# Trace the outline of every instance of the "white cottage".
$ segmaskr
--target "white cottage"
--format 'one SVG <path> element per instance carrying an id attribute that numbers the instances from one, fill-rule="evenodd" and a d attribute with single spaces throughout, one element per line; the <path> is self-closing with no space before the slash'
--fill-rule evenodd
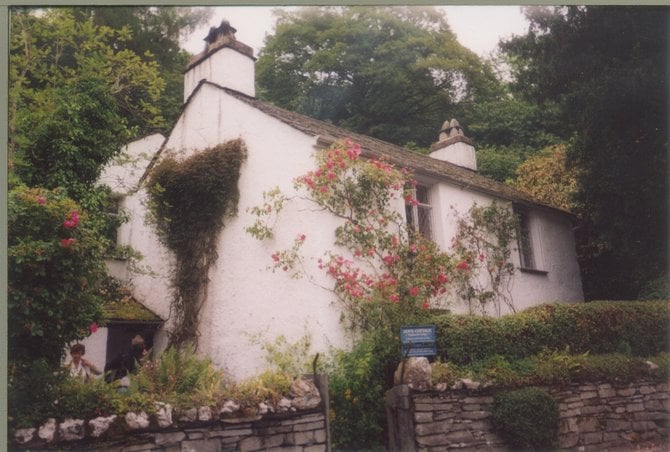
<path id="1" fill-rule="evenodd" d="M 268 271 L 272 252 L 290 247 L 297 231 L 307 235 L 302 252 L 315 261 L 332 245 L 337 219 L 296 202 L 288 206 L 277 225 L 273 239 L 260 242 L 244 231 L 256 220 L 247 210 L 263 203 L 263 192 L 277 186 L 286 194 L 294 193 L 293 180 L 315 167 L 315 153 L 340 139 L 349 138 L 360 144 L 364 156 L 382 157 L 391 163 L 412 169 L 419 183 L 420 207 L 430 213 L 421 227 L 443 250 L 448 250 L 456 228 L 452 208 L 465 213 L 475 202 L 484 206 L 496 200 L 518 211 L 530 246 L 513 255 L 516 271 L 511 289 L 517 310 L 537 304 L 556 301 L 575 302 L 583 300 L 570 214 L 539 202 L 509 187 L 477 174 L 475 149 L 456 120 L 445 123 L 429 155 L 421 155 L 382 141 L 353 133 L 329 124 L 264 103 L 255 97 L 253 50 L 235 39 L 235 29 L 225 21 L 206 36 L 206 49 L 189 63 L 185 73 L 183 111 L 166 139 L 156 134 L 127 145 L 133 162 L 108 168 L 101 182 L 109 184 L 121 197 L 121 205 L 130 215 L 130 221 L 119 228 L 118 243 L 136 248 L 144 257 L 143 264 L 152 269 L 152 274 L 133 274 L 121 260 L 110 264 L 110 272 L 127 283 L 134 298 L 170 324 L 170 291 L 167 276 L 172 257 L 145 222 L 145 171 L 164 156 L 183 159 L 199 151 L 238 138 L 245 142 L 249 156 L 241 168 L 239 214 L 227 223 L 219 238 L 218 260 L 211 272 L 207 299 L 201 311 L 199 349 L 235 377 L 241 378 L 260 372 L 265 364 L 263 351 L 253 337 L 258 333 L 270 341 L 282 334 L 291 342 L 309 334 L 315 350 L 349 345 L 340 322 L 340 310 L 331 293 L 303 279 L 292 279 L 285 273 Z M 162 328 L 153 339 L 158 348 L 167 341 Z M 333 286 L 325 274 L 320 285 Z M 467 307 L 455 305 L 453 311 L 464 311 Z M 104 329 L 95 334 L 107 334 Z"/>

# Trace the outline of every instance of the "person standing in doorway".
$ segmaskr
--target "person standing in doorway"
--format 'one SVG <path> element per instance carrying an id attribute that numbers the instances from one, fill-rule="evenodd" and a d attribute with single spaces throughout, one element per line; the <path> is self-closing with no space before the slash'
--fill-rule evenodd
<path id="1" fill-rule="evenodd" d="M 64 366 L 68 370 L 71 377 L 79 379 L 85 382 L 90 380 L 93 375 L 100 375 L 101 373 L 99 369 L 89 361 L 83 358 L 86 350 L 84 344 L 78 343 L 72 345 L 70 349 L 71 361 Z"/>

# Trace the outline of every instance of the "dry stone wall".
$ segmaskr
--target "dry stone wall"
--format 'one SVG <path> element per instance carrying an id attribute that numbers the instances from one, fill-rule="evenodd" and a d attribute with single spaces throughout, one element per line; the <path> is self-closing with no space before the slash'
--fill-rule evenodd
<path id="1" fill-rule="evenodd" d="M 597 450 L 634 450 L 642 444 L 659 446 L 657 450 L 665 450 L 665 446 L 669 446 L 670 410 L 670 382 L 641 381 L 628 384 L 606 383 L 573 384 L 565 387 L 544 387 L 558 403 L 560 415 L 560 426 L 558 444 L 560 448 L 584 451 Z M 397 386 L 387 393 L 386 399 L 389 418 L 390 447 L 394 450 L 443 450 L 447 449 L 480 450 L 504 450 L 508 448 L 503 439 L 497 435 L 490 421 L 494 393 L 491 389 L 475 390 L 415 391 L 405 385 Z"/>
<path id="2" fill-rule="evenodd" d="M 99 418 L 86 422 L 82 420 L 68 420 L 58 423 L 53 419 L 48 421 L 39 429 L 31 429 L 30 438 L 21 445 L 15 443 L 11 450 L 30 450 L 46 448 L 65 448 L 79 450 L 122 451 L 187 451 L 210 452 L 267 450 L 288 450 L 298 452 L 321 452 L 329 449 L 327 420 L 322 408 L 283 414 L 271 414 L 250 418 L 222 418 L 214 421 L 204 413 L 199 413 L 195 419 L 165 428 L 159 428 L 154 419 L 140 413 L 129 413 L 123 418 Z M 202 417 L 209 420 L 198 421 Z M 119 430 L 121 423 L 124 429 Z"/>
<path id="3" fill-rule="evenodd" d="M 275 404 L 262 402 L 255 409 L 243 408 L 233 400 L 227 400 L 217 411 L 208 406 L 179 410 L 175 410 L 170 404 L 157 402 L 151 414 L 142 411 L 89 419 L 68 419 L 58 422 L 54 419 L 48 419 L 37 428 L 25 428 L 14 431 L 8 449 L 13 451 L 24 450 L 63 449 L 135 452 L 144 451 L 185 451 L 212 452 L 269 450 L 299 452 L 330 451 L 330 429 L 327 415 L 329 408 L 327 375 L 307 376 L 294 380 L 290 389 L 290 398 L 283 398 Z"/>

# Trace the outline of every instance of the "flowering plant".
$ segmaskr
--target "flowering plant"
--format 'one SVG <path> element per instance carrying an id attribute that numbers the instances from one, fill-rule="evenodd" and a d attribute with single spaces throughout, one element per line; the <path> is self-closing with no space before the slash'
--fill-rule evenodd
<path id="1" fill-rule="evenodd" d="M 457 232 L 452 241 L 452 248 L 455 254 L 460 260 L 456 267 L 455 281 L 457 294 L 467 303 L 471 314 L 478 310 L 485 315 L 492 306 L 497 317 L 501 315 L 501 308 L 504 304 L 513 312 L 515 312 L 510 286 L 514 272 L 514 266 L 511 261 L 512 245 L 516 239 L 517 219 L 509 208 L 494 202 L 488 206 L 480 206 L 475 203 L 469 210 L 467 215 L 456 214 L 457 222 Z"/>
<path id="2" fill-rule="evenodd" d="M 65 345 L 72 341 L 82 339 L 90 333 L 89 325 L 102 322 L 102 301 L 97 286 L 105 274 L 103 255 L 105 241 L 80 207 L 60 190 L 49 190 L 19 186 L 10 191 L 8 199 L 8 280 L 9 284 L 8 299 L 9 361 L 13 363 L 44 358 L 54 365 L 59 365 Z"/>
<path id="3" fill-rule="evenodd" d="M 334 232 L 334 243 L 339 251 L 324 251 L 323 257 L 316 262 L 317 269 L 323 271 L 334 280 L 333 291 L 345 306 L 350 328 L 359 329 L 396 325 L 422 315 L 430 307 L 445 306 L 453 264 L 450 256 L 438 249 L 437 245 L 409 229 L 399 208 L 404 202 L 416 203 L 413 188 L 416 184 L 408 170 L 397 168 L 382 159 L 362 159 L 360 146 L 346 139 L 317 154 L 317 168 L 296 178 L 294 184 L 296 191 L 305 194 L 308 200 L 342 220 Z M 249 209 L 258 219 L 247 231 L 259 240 L 272 237 L 270 220 L 274 223 L 283 205 L 291 199 L 276 189 L 265 193 L 265 205 Z M 300 253 L 300 248 L 307 237 L 301 233 L 291 248 L 272 253 L 273 268 L 292 272 L 292 277 L 311 273 Z"/>

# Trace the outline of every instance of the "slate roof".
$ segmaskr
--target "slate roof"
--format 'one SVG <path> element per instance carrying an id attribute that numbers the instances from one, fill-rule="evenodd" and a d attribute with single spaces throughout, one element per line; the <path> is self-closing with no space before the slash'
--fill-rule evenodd
<path id="1" fill-rule="evenodd" d="M 284 109 L 239 92 L 202 79 L 184 105 L 184 109 L 205 83 L 222 90 L 231 96 L 268 115 L 273 117 L 306 134 L 317 137 L 317 144 L 326 147 L 336 141 L 348 138 L 359 144 L 362 156 L 382 158 L 398 167 L 406 167 L 418 175 L 433 178 L 468 190 L 483 193 L 504 200 L 530 207 L 538 208 L 572 216 L 570 212 L 542 202 L 509 186 L 457 165 L 430 157 L 387 142 L 364 135 L 355 133 L 326 122 Z"/>

